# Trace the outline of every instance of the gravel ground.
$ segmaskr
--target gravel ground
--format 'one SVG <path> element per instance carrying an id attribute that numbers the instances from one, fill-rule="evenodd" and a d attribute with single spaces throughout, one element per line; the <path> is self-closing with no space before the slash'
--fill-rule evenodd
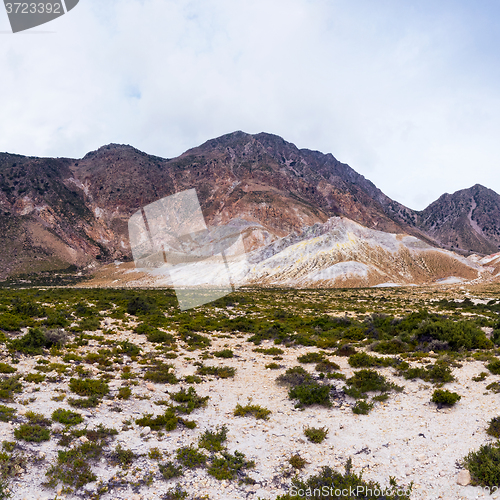
<path id="1" fill-rule="evenodd" d="M 234 366 L 238 371 L 233 379 L 205 379 L 202 384 L 193 384 L 198 394 L 210 397 L 207 407 L 195 411 L 188 417 L 198 423 L 196 429 L 177 429 L 162 436 L 153 431 L 144 437 L 142 428 L 134 424 L 126 431 L 121 429 L 125 420 L 134 420 L 146 412 L 162 413 L 163 409 L 152 402 L 167 398 L 166 391 L 178 391 L 183 384 L 172 386 L 148 383 L 139 378 L 131 400 L 106 400 L 97 408 L 81 410 L 85 422 L 77 428 L 92 428 L 100 424 L 120 430 L 112 442 L 143 456 L 137 458 L 128 470 L 114 467 L 103 461 L 92 466 L 98 478 L 108 485 L 109 491 L 100 496 L 103 500 L 120 499 L 146 500 L 161 499 L 178 481 L 189 494 L 189 498 L 232 499 L 273 499 L 289 490 L 291 468 L 286 460 L 297 452 L 309 462 L 301 475 L 305 477 L 327 465 L 342 472 L 347 458 L 352 457 L 354 472 L 363 472 L 363 478 L 379 482 L 388 487 L 389 476 L 395 476 L 399 485 L 414 482 L 412 499 L 470 499 L 482 496 L 482 489 L 457 485 L 458 461 L 470 451 L 491 440 L 485 431 L 488 421 L 499 414 L 498 395 L 487 392 L 485 386 L 500 378 L 490 375 L 483 382 L 472 382 L 471 377 L 485 370 L 483 362 L 464 362 L 463 367 L 453 369 L 456 380 L 445 388 L 459 393 L 463 398 L 452 408 L 439 410 L 430 400 L 434 387 L 421 381 L 408 381 L 395 376 L 392 367 L 378 370 L 405 390 L 401 393 L 392 393 L 388 402 L 378 403 L 368 415 L 355 415 L 350 408 L 354 400 L 347 396 L 335 401 L 332 409 L 316 406 L 300 411 L 288 398 L 286 389 L 275 384 L 276 377 L 288 367 L 297 365 L 296 356 L 318 349 L 304 347 L 286 349 L 279 371 L 264 368 L 271 358 L 251 351 L 255 346 L 242 338 L 214 339 L 212 349 L 232 348 L 236 356 L 230 359 L 209 359 L 204 364 Z M 159 472 L 157 463 L 146 456 L 150 448 L 157 447 L 171 457 L 177 448 L 195 443 L 204 431 L 223 424 L 229 428 L 227 446 L 231 453 L 238 450 L 257 464 L 249 473 L 257 484 L 239 486 L 237 481 L 217 481 L 203 469 L 190 470 L 179 480 L 165 481 Z M 97 482 L 87 484 L 81 495 L 67 494 L 58 486 L 55 490 L 42 487 L 46 471 L 57 458 L 57 439 L 39 444 L 19 442 L 27 454 L 37 460 L 19 473 L 11 484 L 14 499 L 92 498 L 97 489 Z M 25 390 L 10 406 L 18 410 L 17 423 L 0 422 L 0 441 L 14 441 L 13 431 L 22 420 L 22 414 L 30 410 L 49 416 L 57 408 L 70 408 L 66 401 L 58 402 L 51 399 L 62 391 L 70 395 L 67 382 L 67 376 L 58 383 L 25 384 Z M 249 401 L 273 410 L 269 420 L 257 420 L 252 417 L 234 417 L 233 411 L 237 403 L 245 404 Z M 319 445 L 308 442 L 303 433 L 304 426 L 326 427 L 330 430 L 326 440 Z M 179 377 L 195 373 L 196 367 L 180 356 L 172 361 Z M 142 336 L 123 332 L 119 340 L 127 339 L 141 346 L 146 351 L 155 349 Z M 31 372 L 38 357 L 26 357 L 16 366 L 19 372 Z M 331 356 L 348 378 L 354 372 L 345 358 Z M 117 379 L 110 382 L 112 396 L 124 382 Z M 141 364 L 127 360 L 133 371 L 139 371 Z M 52 431 L 56 433 L 62 430 L 61 424 L 53 424 Z M 333 380 L 332 384 L 342 388 L 343 381 Z M 152 484 L 139 484 L 147 480 L 148 473 Z M 197 353 L 184 353 L 195 359 Z M 314 365 L 302 365 L 310 371 Z M 130 482 L 138 482 L 137 487 L 132 488 Z M 265 341 L 260 347 L 271 347 Z M 112 411 L 119 406 L 122 412 Z"/>

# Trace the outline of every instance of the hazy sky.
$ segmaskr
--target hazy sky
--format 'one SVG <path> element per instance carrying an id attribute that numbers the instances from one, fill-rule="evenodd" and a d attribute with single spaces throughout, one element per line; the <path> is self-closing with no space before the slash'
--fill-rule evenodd
<path id="1" fill-rule="evenodd" d="M 109 142 L 130 144 L 151 154 L 170 158 L 211 138 L 237 130 L 275 133 L 300 147 L 329 152 L 371 180 L 389 196 L 414 209 L 421 209 L 445 192 L 451 192 L 480 183 L 500 193 L 500 8 L 499 0 L 464 1 L 358 0 L 82 0 L 73 11 L 50 23 L 17 35 L 11 34 L 6 12 L 0 4 L 0 150 L 28 155 L 79 157 Z"/>

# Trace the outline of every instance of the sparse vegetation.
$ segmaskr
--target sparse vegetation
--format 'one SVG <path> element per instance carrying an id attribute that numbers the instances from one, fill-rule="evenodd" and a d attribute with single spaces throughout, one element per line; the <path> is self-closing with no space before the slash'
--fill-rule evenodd
<path id="1" fill-rule="evenodd" d="M 269 416 L 272 412 L 266 408 L 259 405 L 249 404 L 243 406 L 238 403 L 233 413 L 236 416 L 241 416 L 245 417 L 249 414 L 253 415 L 257 419 L 269 420 Z"/>
<path id="2" fill-rule="evenodd" d="M 320 444 L 325 440 L 327 435 L 329 431 L 326 427 L 317 428 L 311 427 L 305 427 L 304 430 L 304 434 L 309 441 L 316 444 Z"/>
<path id="3" fill-rule="evenodd" d="M 461 399 L 461 396 L 456 393 L 446 390 L 437 389 L 433 393 L 431 401 L 439 405 L 453 406 L 455 404 Z"/>

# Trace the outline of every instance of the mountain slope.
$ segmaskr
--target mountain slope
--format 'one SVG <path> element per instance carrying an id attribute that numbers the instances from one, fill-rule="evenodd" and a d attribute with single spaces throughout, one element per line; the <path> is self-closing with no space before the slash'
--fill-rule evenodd
<path id="1" fill-rule="evenodd" d="M 496 252 L 500 249 L 500 195 L 489 189 L 478 184 L 470 188 L 458 191 L 452 194 L 445 194 L 418 214 L 418 226 L 437 241 L 444 247 L 455 250 L 468 252 L 472 251 L 482 254 L 490 254 Z"/>
<path id="2" fill-rule="evenodd" d="M 497 252 L 500 236 L 498 194 L 477 186 L 456 201 L 456 195 L 445 195 L 422 212 L 414 212 L 386 196 L 371 182 L 329 154 L 299 148 L 275 135 L 263 133 L 254 135 L 235 132 L 209 141 L 171 160 L 149 155 L 130 146 L 110 144 L 88 154 L 82 159 L 26 157 L 4 153 L 0 154 L 0 227 L 4 236 L 0 245 L 0 277 L 29 272 L 60 269 L 73 265 L 88 269 L 115 259 L 130 261 L 131 253 L 128 237 L 128 219 L 140 208 L 161 198 L 186 189 L 196 188 L 206 222 L 210 226 L 231 224 L 245 232 L 247 251 L 259 249 L 293 233 L 300 236 L 305 228 L 324 223 L 333 217 L 343 216 L 366 227 L 396 234 L 410 234 L 433 245 L 456 246 L 484 254 Z"/>

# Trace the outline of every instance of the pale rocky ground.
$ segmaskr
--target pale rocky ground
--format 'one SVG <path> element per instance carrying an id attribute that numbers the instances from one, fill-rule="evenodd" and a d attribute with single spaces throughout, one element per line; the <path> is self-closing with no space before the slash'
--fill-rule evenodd
<path id="1" fill-rule="evenodd" d="M 208 380 L 194 386 L 199 395 L 210 396 L 207 407 L 197 410 L 188 417 L 199 424 L 194 430 L 176 430 L 159 437 L 155 431 L 141 438 L 142 428 L 134 424 L 130 430 L 120 432 L 111 443 L 113 449 L 119 442 L 124 447 L 144 456 L 137 459 L 129 471 L 103 464 L 93 468 L 103 482 L 122 473 L 128 481 L 136 481 L 151 472 L 155 475 L 152 485 L 133 491 L 130 487 L 116 488 L 101 496 L 103 500 L 158 500 L 178 481 L 189 494 L 189 498 L 206 495 L 211 499 L 274 499 L 288 490 L 291 480 L 282 473 L 292 470 L 286 459 L 297 452 L 309 462 L 301 477 L 317 473 L 324 464 L 343 472 L 346 460 L 352 456 L 354 471 L 363 473 L 363 477 L 388 486 L 389 476 L 395 476 L 399 485 L 414 482 L 412 499 L 471 499 L 483 496 L 481 488 L 457 485 L 457 462 L 470 451 L 491 440 L 485 432 L 488 421 L 499 414 L 499 395 L 487 393 L 484 386 L 500 378 L 489 374 L 484 382 L 472 382 L 471 377 L 485 370 L 483 361 L 465 362 L 462 368 L 453 369 L 457 381 L 446 385 L 447 389 L 458 392 L 463 398 L 454 408 L 438 410 L 430 400 L 433 389 L 431 385 L 394 376 L 392 368 L 379 369 L 389 379 L 405 388 L 403 393 L 393 393 L 386 403 L 378 403 L 368 415 L 356 415 L 351 411 L 352 399 L 347 397 L 329 409 L 317 406 L 298 411 L 287 397 L 287 389 L 274 384 L 276 377 L 288 367 L 297 365 L 296 357 L 317 348 L 286 348 L 281 370 L 269 370 L 264 367 L 272 358 L 252 351 L 256 347 L 241 335 L 235 338 L 214 338 L 211 349 L 232 348 L 237 358 L 204 360 L 205 365 L 226 365 L 238 368 L 234 379 Z M 229 429 L 227 445 L 230 452 L 240 451 L 257 464 L 248 474 L 258 482 L 252 486 L 239 486 L 237 481 L 218 481 L 201 469 L 190 470 L 179 480 L 165 481 L 158 471 L 157 463 L 146 456 L 150 448 L 156 447 L 170 455 L 179 447 L 197 443 L 200 433 L 224 423 Z M 96 409 L 79 410 L 86 418 L 79 428 L 101 424 L 121 430 L 123 420 L 134 420 L 146 412 L 163 413 L 163 407 L 152 404 L 154 400 L 168 399 L 165 390 L 178 391 L 182 385 L 150 384 L 139 378 L 130 401 L 106 400 Z M 41 486 L 47 469 L 57 456 L 56 438 L 40 444 L 19 442 L 31 456 L 43 457 L 40 463 L 19 474 L 12 484 L 14 499 L 90 498 L 90 493 L 83 492 L 81 496 L 58 494 Z M 21 414 L 29 409 L 48 416 L 57 408 L 70 408 L 68 403 L 50 400 L 62 390 L 71 396 L 66 381 L 58 384 L 25 384 L 25 390 L 11 406 Z M 268 421 L 232 416 L 237 403 L 246 404 L 249 400 L 273 411 Z M 327 427 L 330 433 L 322 444 L 311 444 L 303 434 L 304 426 Z M 194 374 L 196 367 L 179 355 L 173 362 L 178 377 Z M 142 336 L 123 331 L 119 336 L 141 346 L 146 352 L 155 348 Z M 0 422 L 0 441 L 14 441 L 13 429 L 18 425 Z M 346 358 L 331 356 L 348 378 L 353 372 Z M 17 366 L 19 372 L 30 372 L 37 358 L 25 357 Z M 111 380 L 112 395 L 123 381 Z M 31 397 L 37 398 L 26 406 L 19 402 Z M 124 410 L 120 414 L 110 410 L 117 404 Z M 142 366 L 128 360 L 135 372 Z M 332 384 L 342 388 L 343 381 L 333 379 Z M 96 483 L 89 483 L 86 488 L 90 492 L 96 488 Z M 183 352 L 186 356 L 197 358 L 196 352 Z M 259 347 L 271 347 L 271 342 L 265 342 Z M 52 431 L 57 430 L 59 424 L 53 424 Z M 301 365 L 310 370 L 314 365 Z M 142 395 L 151 399 L 136 399 Z"/>

